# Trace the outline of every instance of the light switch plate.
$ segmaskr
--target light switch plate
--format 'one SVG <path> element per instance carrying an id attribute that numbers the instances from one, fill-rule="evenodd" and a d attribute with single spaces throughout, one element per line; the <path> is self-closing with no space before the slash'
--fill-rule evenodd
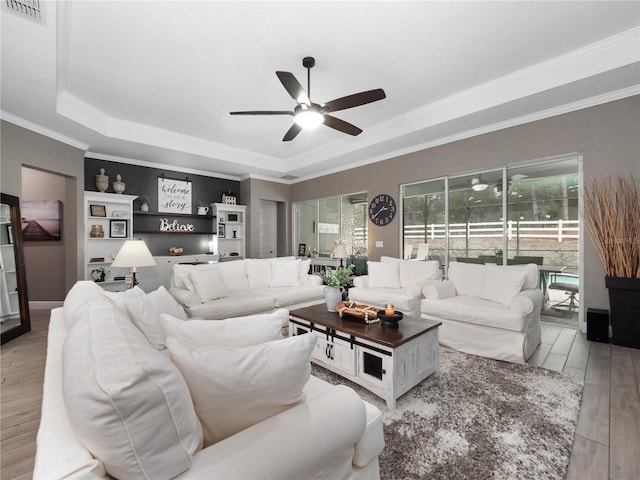
<path id="1" fill-rule="evenodd" d="M 383 248 L 383 241 L 376 241 L 376 248 Z"/>

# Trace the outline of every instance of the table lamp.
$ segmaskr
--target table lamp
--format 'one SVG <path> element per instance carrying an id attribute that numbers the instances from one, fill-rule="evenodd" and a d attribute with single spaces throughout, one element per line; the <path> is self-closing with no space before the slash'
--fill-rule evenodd
<path id="1" fill-rule="evenodd" d="M 340 243 L 336 248 L 332 256 L 334 258 L 340 259 L 340 267 L 343 267 L 343 259 L 349 258 L 349 255 L 344 244 Z"/>
<path id="2" fill-rule="evenodd" d="M 133 280 L 133 286 L 138 285 L 136 277 L 137 268 L 142 267 L 155 266 L 156 263 L 147 246 L 143 240 L 126 240 L 116 256 L 116 257 L 111 265 L 113 267 L 129 267 Z"/>

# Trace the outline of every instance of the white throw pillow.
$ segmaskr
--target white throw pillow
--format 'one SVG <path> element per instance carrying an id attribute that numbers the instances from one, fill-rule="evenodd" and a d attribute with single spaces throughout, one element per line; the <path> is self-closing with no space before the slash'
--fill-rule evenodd
<path id="1" fill-rule="evenodd" d="M 509 305 L 514 297 L 520 292 L 524 283 L 527 272 L 523 269 L 514 269 L 508 266 L 504 266 L 486 265 L 486 268 L 483 287 L 479 295 L 480 298 L 497 302 L 502 304 Z"/>
<path id="2" fill-rule="evenodd" d="M 93 302 L 106 302 L 105 290 L 92 281 L 78 281 L 72 288 L 66 296 L 63 304 L 63 308 L 65 323 L 68 330 L 77 323 L 85 320 L 88 313 L 88 305 Z"/>
<path id="3" fill-rule="evenodd" d="M 316 336 L 312 333 L 246 347 L 200 347 L 190 345 L 174 337 L 168 337 L 167 344 L 173 360 L 183 375 L 189 387 L 196 411 L 204 430 L 204 445 L 209 446 L 293 406 L 305 398 L 303 388 L 310 378 L 310 355 L 316 343 Z"/>
<path id="4" fill-rule="evenodd" d="M 368 268 L 369 284 L 369 288 L 400 288 L 399 269 L 399 262 L 379 262 L 367 261 Z"/>
<path id="5" fill-rule="evenodd" d="M 213 300 L 226 297 L 227 295 L 226 289 L 222 277 L 218 268 L 210 268 L 208 269 L 195 269 L 189 272 L 189 277 L 191 280 L 195 289 L 195 293 L 199 295 L 203 303 Z"/>
<path id="6" fill-rule="evenodd" d="M 303 260 L 300 261 L 300 282 L 304 284 L 307 280 L 307 276 L 309 275 L 309 271 L 311 262 L 310 258 Z"/>
<path id="7" fill-rule="evenodd" d="M 249 283 L 247 275 L 247 265 L 246 260 L 235 260 L 218 263 L 227 292 L 249 291 Z"/>
<path id="8" fill-rule="evenodd" d="M 240 347 L 259 344 L 264 342 L 282 339 L 282 326 L 288 318 L 288 310 L 281 309 L 272 313 L 233 318 L 222 320 L 190 320 L 184 321 L 166 314 L 161 314 L 161 320 L 167 337 L 175 337 L 191 345 L 212 346 L 231 346 Z"/>
<path id="9" fill-rule="evenodd" d="M 459 262 L 450 262 L 448 272 L 448 277 L 454 284 L 458 295 L 471 296 L 478 297 L 484 284 L 485 264 L 471 264 Z"/>
<path id="10" fill-rule="evenodd" d="M 270 259 L 246 259 L 246 264 L 249 288 L 251 290 L 268 287 L 271 280 L 271 272 Z"/>
<path id="11" fill-rule="evenodd" d="M 64 342 L 62 353 L 63 365 L 62 375 L 64 402 L 72 428 L 80 442 L 98 459 L 103 463 L 107 472 L 115 478 L 140 478 L 169 479 L 190 468 L 193 454 L 201 448 L 203 435 L 186 383 L 175 365 L 166 357 L 152 347 L 137 328 L 113 305 L 104 302 L 87 304 L 88 315 L 83 322 L 78 322 L 69 332 Z"/>
<path id="12" fill-rule="evenodd" d="M 165 336 L 164 329 L 160 320 L 160 314 L 166 313 L 178 318 L 186 320 L 187 316 L 184 310 L 164 287 L 160 286 L 158 289 L 142 297 L 131 298 L 126 301 L 126 307 L 130 317 L 134 324 L 142 331 L 149 341 L 156 349 L 161 350 L 165 349 Z"/>
<path id="13" fill-rule="evenodd" d="M 145 294 L 144 290 L 137 286 L 133 287 L 122 292 L 117 292 L 105 291 L 105 296 L 111 300 L 117 305 L 122 308 L 126 313 L 126 301 L 133 298 L 139 297 L 143 297 Z"/>
<path id="14" fill-rule="evenodd" d="M 189 274 L 194 271 L 199 271 L 213 269 L 218 269 L 218 263 L 208 263 L 206 264 L 200 264 L 196 265 L 186 264 L 177 264 L 173 266 L 172 284 L 179 288 L 183 288 L 195 293 L 195 288 Z"/>
<path id="15" fill-rule="evenodd" d="M 414 284 L 427 280 L 440 278 L 439 263 L 440 262 L 434 261 L 403 260 L 399 262 L 399 272 L 400 284 L 403 289 Z"/>
<path id="16" fill-rule="evenodd" d="M 298 259 L 292 261 L 270 261 L 271 271 L 271 278 L 269 286 L 272 287 L 295 287 L 300 285 L 300 260 Z"/>

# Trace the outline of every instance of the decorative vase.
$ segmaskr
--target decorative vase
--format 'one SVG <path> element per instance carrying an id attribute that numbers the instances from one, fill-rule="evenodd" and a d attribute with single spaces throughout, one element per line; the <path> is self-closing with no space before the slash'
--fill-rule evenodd
<path id="1" fill-rule="evenodd" d="M 109 183 L 109 178 L 105 173 L 105 169 L 101 167 L 100 171 L 100 175 L 96 175 L 96 186 L 99 192 L 104 192 L 108 189 Z"/>
<path id="2" fill-rule="evenodd" d="M 114 192 L 118 194 L 122 194 L 125 190 L 125 183 L 121 181 L 121 176 L 122 175 L 118 174 L 116 176 L 116 180 L 113 184 L 113 188 Z"/>
<path id="3" fill-rule="evenodd" d="M 142 203 L 141 206 L 140 210 L 143 212 L 147 212 L 149 211 L 149 207 L 147 203 Z"/>
<path id="4" fill-rule="evenodd" d="M 92 225 L 91 227 L 90 234 L 90 238 L 104 238 L 104 231 L 102 226 L 100 225 Z"/>
<path id="5" fill-rule="evenodd" d="M 605 284 L 608 289 L 610 304 L 610 319 L 612 334 L 612 344 L 623 346 L 634 348 L 640 348 L 640 320 L 637 315 L 640 310 L 640 278 L 633 278 L 613 277 L 605 276 Z"/>
<path id="6" fill-rule="evenodd" d="M 325 289 L 325 300 L 327 307 L 328 311 L 335 312 L 337 305 L 342 301 L 343 287 L 334 287 L 326 286 Z"/>

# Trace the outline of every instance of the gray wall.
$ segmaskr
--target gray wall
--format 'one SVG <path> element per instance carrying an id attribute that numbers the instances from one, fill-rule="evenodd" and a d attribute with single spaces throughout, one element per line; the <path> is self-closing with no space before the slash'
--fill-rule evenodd
<path id="1" fill-rule="evenodd" d="M 278 255 L 292 254 L 291 243 L 292 239 L 291 226 L 290 188 L 288 185 L 279 183 L 250 178 L 242 182 L 241 187 L 241 194 L 244 201 L 248 207 L 247 220 L 247 257 L 253 257 L 257 258 L 259 255 L 259 216 L 260 200 L 279 202 L 277 203 L 285 208 L 278 208 Z"/>
<path id="2" fill-rule="evenodd" d="M 64 298 L 66 292 L 64 283 L 59 281 L 41 281 L 41 279 L 59 278 L 61 272 L 65 272 L 65 265 L 66 259 L 65 244 L 71 236 L 75 240 L 75 229 L 71 235 L 67 235 L 62 231 L 61 239 L 57 241 L 34 241 L 24 242 L 25 262 L 28 293 L 31 301 L 57 301 Z M 59 175 L 24 167 L 22 171 L 22 192 L 21 201 L 30 200 L 60 200 L 63 204 L 63 214 L 66 188 L 66 177 Z M 63 230 L 67 219 L 62 215 L 62 226 Z"/>
<path id="3" fill-rule="evenodd" d="M 25 166 L 65 176 L 65 186 L 63 231 L 65 259 L 64 280 L 65 293 L 71 288 L 77 279 L 81 278 L 83 251 L 83 243 L 80 236 L 83 229 L 82 207 L 84 182 L 83 177 L 84 151 L 2 120 L 0 125 L 1 145 L 0 187 L 3 192 L 22 198 L 22 167 Z M 38 276 L 27 277 L 29 293 L 40 291 L 53 281 L 63 281 L 61 273 L 54 265 L 50 271 L 42 270 Z M 30 295 L 29 301 L 44 300 Z M 44 264 L 42 269 L 49 268 Z M 64 300 L 62 297 L 55 300 Z"/>
<path id="4" fill-rule="evenodd" d="M 583 166 L 585 183 L 592 177 L 602 178 L 612 173 L 631 174 L 640 179 L 640 95 L 617 101 L 444 145 L 346 171 L 291 185 L 291 203 L 367 190 L 370 196 L 382 193 L 390 193 L 398 200 L 400 184 L 492 167 L 501 167 L 507 164 L 573 152 L 583 152 Z M 608 294 L 604 284 L 604 271 L 590 242 L 585 239 L 584 263 L 586 308 L 608 308 Z M 369 222 L 369 257 L 375 261 L 382 255 L 398 256 L 400 249 L 400 221 L 397 216 L 389 226 L 378 227 Z M 383 241 L 383 248 L 375 248 L 375 241 Z"/>

